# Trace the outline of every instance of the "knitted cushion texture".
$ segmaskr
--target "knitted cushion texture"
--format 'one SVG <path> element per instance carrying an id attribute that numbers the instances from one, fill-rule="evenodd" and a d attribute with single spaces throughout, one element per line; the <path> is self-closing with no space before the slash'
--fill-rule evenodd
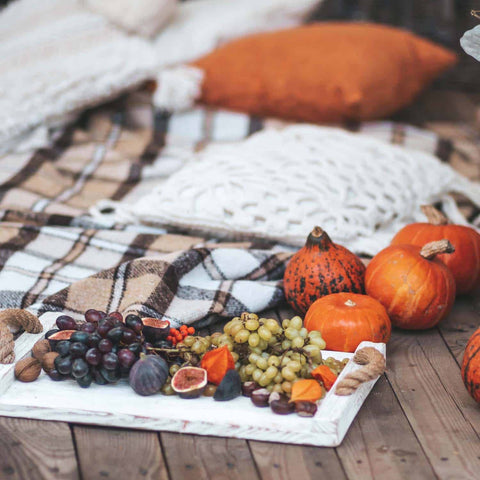
<path id="1" fill-rule="evenodd" d="M 347 120 L 367 120 L 387 116 L 410 103 L 420 91 L 439 74 L 454 64 L 456 59 L 455 54 L 435 44 L 406 31 L 382 25 L 333 22 L 307 25 L 275 32 L 257 34 L 230 42 L 193 63 L 204 72 L 201 101 L 206 104 L 224 107 L 261 116 L 274 116 L 295 121 L 326 122 L 337 122 Z"/>
<path id="2" fill-rule="evenodd" d="M 259 237 L 278 241 L 295 246 L 302 246 L 313 225 L 320 225 L 334 240 L 358 253 L 374 255 L 388 244 L 395 233 L 405 225 L 419 219 L 420 205 L 450 199 L 448 192 L 459 191 L 480 205 L 480 186 L 472 183 L 430 154 L 387 144 L 365 135 L 351 133 L 335 128 L 306 125 L 297 125 L 278 130 L 265 130 L 241 142 L 212 145 L 163 183 L 131 205 L 123 204 L 122 210 L 131 216 L 130 220 L 179 227 L 183 230 L 204 232 L 236 239 Z"/>

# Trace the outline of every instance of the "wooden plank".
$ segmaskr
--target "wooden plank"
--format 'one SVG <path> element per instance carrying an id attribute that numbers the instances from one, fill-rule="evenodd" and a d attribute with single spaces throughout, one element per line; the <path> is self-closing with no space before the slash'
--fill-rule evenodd
<path id="1" fill-rule="evenodd" d="M 5 480 L 71 480 L 78 479 L 77 466 L 74 446 L 70 429 L 67 423 L 42 421 L 12 418 L 0 417 L 0 479 Z"/>
<path id="2" fill-rule="evenodd" d="M 153 433 L 139 431 L 81 426 L 74 426 L 73 428 L 82 480 L 111 479 L 141 479 L 169 480 L 157 435 Z"/>
<path id="3" fill-rule="evenodd" d="M 382 376 L 377 383 L 354 421 L 341 446 L 336 449 L 341 462 L 349 478 L 396 479 L 415 478 L 424 480 L 436 478 L 431 466 L 403 412 L 386 378 Z M 391 357 L 389 352 L 389 363 Z"/>
<path id="4" fill-rule="evenodd" d="M 476 479 L 480 470 L 480 459 L 478 447 L 479 437 L 445 388 L 440 377 L 444 372 L 437 372 L 429 361 L 420 345 L 432 332 L 416 332 L 394 331 L 389 347 L 389 365 L 387 376 L 400 403 L 410 423 L 436 474 L 441 478 L 455 478 Z"/>
<path id="5" fill-rule="evenodd" d="M 259 478 L 256 468 L 246 441 L 237 439 L 208 437 L 162 432 L 160 436 L 162 445 L 165 455 L 171 480 L 194 480 L 228 478 L 229 480 L 244 479 L 254 480 Z"/>
<path id="6" fill-rule="evenodd" d="M 480 326 L 480 299 L 473 300 L 467 297 L 461 297 L 456 300 L 455 306 L 450 315 L 440 324 L 439 329 L 443 338 L 454 356 L 458 364 L 461 365 L 466 344 L 471 336 Z"/>
<path id="7" fill-rule="evenodd" d="M 321 479 L 321 478 L 338 480 L 347 479 L 344 471 L 334 449 L 329 448 L 298 446 L 251 441 L 249 441 L 251 451 L 262 479 L 263 480 L 290 479 Z"/>

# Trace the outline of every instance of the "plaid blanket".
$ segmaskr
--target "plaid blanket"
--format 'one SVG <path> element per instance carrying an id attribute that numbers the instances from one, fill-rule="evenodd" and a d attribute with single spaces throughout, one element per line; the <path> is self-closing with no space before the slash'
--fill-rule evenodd
<path id="1" fill-rule="evenodd" d="M 138 302 L 145 302 L 146 314 L 165 315 L 177 322 L 181 311 L 193 311 L 187 320 L 192 321 L 213 313 L 231 315 L 243 309 L 256 310 L 274 306 L 280 300 L 278 283 L 286 257 L 277 250 L 259 251 L 273 246 L 262 242 L 253 244 L 215 245 L 215 240 L 182 235 L 182 232 L 167 232 L 146 226 L 134 228 L 127 224 L 98 224 L 88 212 L 100 200 L 133 200 L 182 166 L 190 151 L 203 148 L 208 142 L 238 140 L 262 128 L 279 125 L 278 121 L 253 118 L 238 113 L 198 109 L 173 115 L 152 111 L 149 92 L 144 90 L 125 97 L 116 102 L 85 113 L 78 123 L 61 133 L 51 148 L 39 150 L 30 155 L 22 154 L 0 157 L 0 308 L 30 308 L 35 311 L 67 309 L 75 313 L 92 306 L 91 299 L 98 307 L 140 310 Z M 475 133 L 453 124 L 433 124 L 430 131 L 387 122 L 349 126 L 383 140 L 432 152 L 472 179 L 480 181 L 479 143 Z M 480 212 L 459 196 L 458 201 L 467 219 L 478 222 Z M 237 247 L 220 262 L 216 260 L 213 245 L 224 253 L 226 247 Z M 138 295 L 137 301 L 125 289 L 127 285 Z M 97 297 L 83 292 L 103 292 Z M 239 247 L 256 251 L 242 253 Z M 136 260 L 152 256 L 153 260 Z M 239 270 L 227 269 L 232 264 Z"/>

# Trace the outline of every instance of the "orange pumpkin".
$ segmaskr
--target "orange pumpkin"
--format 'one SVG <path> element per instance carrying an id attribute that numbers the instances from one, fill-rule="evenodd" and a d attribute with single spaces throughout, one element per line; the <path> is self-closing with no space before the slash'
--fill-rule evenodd
<path id="1" fill-rule="evenodd" d="M 453 305 L 455 297 L 455 282 L 452 274 L 446 265 L 435 256 L 455 251 L 453 247 L 447 239 L 427 244 L 423 247 L 412 245 L 398 245 L 390 246 L 383 250 L 374 257 L 367 267 L 365 282 L 367 294 L 378 300 L 385 307 L 393 325 L 407 329 L 426 329 L 434 326 L 442 320 L 449 312 Z"/>
<path id="2" fill-rule="evenodd" d="M 455 249 L 454 253 L 447 255 L 441 255 L 437 257 L 449 267 L 455 279 L 458 294 L 470 293 L 480 287 L 480 234 L 468 226 L 448 224 L 447 218 L 432 206 L 423 206 L 422 210 L 428 218 L 429 223 L 416 223 L 408 225 L 398 232 L 392 241 L 392 245 L 409 244 L 421 246 L 429 242 L 446 238 L 451 242 Z"/>
<path id="3" fill-rule="evenodd" d="M 319 298 L 333 293 L 344 292 L 364 293 L 364 285 L 365 266 L 357 256 L 344 247 L 333 243 L 327 233 L 317 226 L 308 236 L 305 246 L 294 255 L 287 266 L 284 276 L 284 288 L 286 299 L 293 309 L 304 315 L 312 303 Z"/>
<path id="4" fill-rule="evenodd" d="M 469 340 L 466 346 L 464 354 L 461 372 L 462 378 L 468 392 L 475 400 L 475 401 L 480 403 L 480 330 L 478 328 Z"/>
<path id="5" fill-rule="evenodd" d="M 325 342 L 327 350 L 354 352 L 362 341 L 383 342 L 388 342 L 391 334 L 391 323 L 384 306 L 374 299 L 366 295 L 347 293 L 339 293 L 322 297 L 313 303 L 306 314 L 304 325 L 307 330 L 316 330 L 320 331 Z"/>

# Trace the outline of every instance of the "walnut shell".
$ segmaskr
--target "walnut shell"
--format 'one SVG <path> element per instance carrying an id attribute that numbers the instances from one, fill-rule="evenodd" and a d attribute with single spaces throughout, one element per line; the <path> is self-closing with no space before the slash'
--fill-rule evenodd
<path id="1" fill-rule="evenodd" d="M 32 356 L 41 362 L 42 362 L 43 358 L 45 354 L 51 352 L 51 349 L 49 341 L 45 339 L 44 339 L 37 341 L 34 345 L 32 349 Z"/>
<path id="2" fill-rule="evenodd" d="M 56 352 L 48 352 L 43 356 L 42 363 L 43 370 L 47 373 L 55 369 L 54 361 L 59 354 Z"/>
<path id="3" fill-rule="evenodd" d="M 19 380 L 23 382 L 31 382 L 35 380 L 39 377 L 41 370 L 41 364 L 37 359 L 32 357 L 28 357 L 16 363 L 14 371 L 15 377 Z"/>

